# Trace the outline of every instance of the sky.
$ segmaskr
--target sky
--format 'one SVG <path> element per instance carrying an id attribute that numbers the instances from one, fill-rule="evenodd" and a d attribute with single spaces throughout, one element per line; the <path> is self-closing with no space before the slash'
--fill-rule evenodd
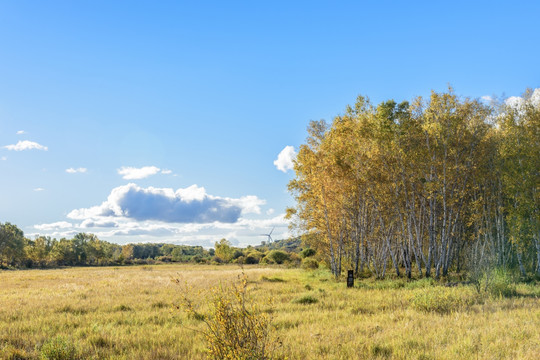
<path id="1" fill-rule="evenodd" d="M 79 232 L 95 233 L 103 240 L 120 243 L 154 242 L 210 246 L 223 237 L 238 246 L 259 244 L 274 227 L 272 238 L 279 239 L 294 235 L 283 216 L 286 208 L 295 204 L 287 189 L 287 183 L 293 178 L 292 159 L 305 138 L 309 120 L 331 120 L 363 94 L 376 103 L 391 99 L 402 101 L 452 87 L 458 95 L 476 98 L 520 96 L 527 88 L 540 88 L 539 1 L 200 1 L 51 1 L 0 0 L 0 222 L 13 222 L 31 238 L 39 235 L 68 238 Z"/>

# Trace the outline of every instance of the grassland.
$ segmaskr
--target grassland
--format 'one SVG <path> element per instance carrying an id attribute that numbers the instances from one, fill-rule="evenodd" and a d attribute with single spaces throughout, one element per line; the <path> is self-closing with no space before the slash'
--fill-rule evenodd
<path id="1" fill-rule="evenodd" d="M 517 295 L 508 298 L 479 296 L 473 288 L 468 286 L 452 287 L 435 286 L 424 280 L 409 283 L 404 280 L 375 281 L 369 280 L 357 281 L 355 289 L 346 289 L 344 283 L 334 282 L 327 272 L 290 269 L 247 267 L 245 271 L 249 281 L 249 295 L 263 310 L 272 313 L 277 336 L 282 344 L 276 354 L 291 359 L 363 359 L 367 358 L 410 359 L 537 359 L 540 353 L 540 288 L 536 285 L 517 285 Z M 0 271 L 0 359 L 40 359 L 52 354 L 65 354 L 69 357 L 104 359 L 200 359 L 205 357 L 205 343 L 202 335 L 194 330 L 202 330 L 204 325 L 173 306 L 179 303 L 181 288 L 171 280 L 176 278 L 192 287 L 190 295 L 204 310 L 205 291 L 221 282 L 225 284 L 236 280 L 241 270 L 233 266 L 159 265 L 155 266 L 108 268 L 75 268 L 47 270 Z"/>

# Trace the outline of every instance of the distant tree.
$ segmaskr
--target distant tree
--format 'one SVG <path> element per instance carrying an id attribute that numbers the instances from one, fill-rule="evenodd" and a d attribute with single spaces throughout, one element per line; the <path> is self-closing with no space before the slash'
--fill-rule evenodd
<path id="1" fill-rule="evenodd" d="M 232 258 L 234 254 L 234 250 L 231 245 L 232 245 L 229 241 L 223 238 L 218 242 L 215 243 L 215 256 L 220 257 L 223 261 L 227 262 L 231 261 Z"/>
<path id="2" fill-rule="evenodd" d="M 25 243 L 24 234 L 16 225 L 7 222 L 4 224 L 0 223 L 0 268 L 4 265 L 14 265 L 23 261 L 24 254 L 24 247 Z"/>

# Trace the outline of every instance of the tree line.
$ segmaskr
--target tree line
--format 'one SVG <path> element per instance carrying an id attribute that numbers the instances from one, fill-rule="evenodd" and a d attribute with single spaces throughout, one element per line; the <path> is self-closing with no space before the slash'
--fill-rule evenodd
<path id="1" fill-rule="evenodd" d="M 516 102 L 493 101 L 490 105 L 478 100 L 459 97 L 450 89 L 442 93 L 432 92 L 428 99 L 420 98 L 399 103 L 389 100 L 374 106 L 367 97 L 359 96 L 353 108 L 349 107 L 329 125 L 323 120 L 309 122 L 307 142 L 301 146 L 294 165 L 295 177 L 288 185 L 297 205 L 286 210 L 293 225 L 303 233 L 308 244 L 323 254 L 334 275 L 339 276 L 345 267 L 361 272 L 367 271 L 382 279 L 390 268 L 399 276 L 447 276 L 450 271 L 470 273 L 491 266 L 520 269 L 521 275 L 540 274 L 540 215 L 539 208 L 540 166 L 540 90 L 528 91 Z"/>
<path id="2" fill-rule="evenodd" d="M 220 264 L 225 263 L 258 264 L 281 264 L 300 265 L 303 258 L 313 257 L 314 252 L 311 248 L 303 252 L 298 239 L 279 240 L 271 244 L 264 244 L 254 247 L 241 248 L 235 247 L 225 238 L 215 243 L 215 248 L 206 249 L 201 246 L 196 246 L 154 243 L 144 243 L 120 245 L 101 240 L 96 235 L 88 233 L 80 233 L 69 239 L 63 238 L 59 240 L 46 236 L 37 236 L 32 240 L 25 237 L 23 231 L 12 223 L 0 223 L 0 268 L 45 268 L 63 266 L 97 266 L 165 263 L 171 262 Z M 308 262 L 310 267 L 319 264 L 314 260 L 310 258 Z"/>

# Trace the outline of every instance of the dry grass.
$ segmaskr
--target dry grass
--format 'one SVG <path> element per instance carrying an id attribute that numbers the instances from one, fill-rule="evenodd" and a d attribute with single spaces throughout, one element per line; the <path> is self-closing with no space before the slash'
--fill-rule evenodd
<path id="1" fill-rule="evenodd" d="M 538 287 L 519 285 L 517 297 L 479 299 L 471 288 L 422 287 L 401 281 L 362 285 L 352 289 L 345 288 L 345 284 L 334 282 L 325 271 L 248 267 L 244 270 L 249 280 L 249 294 L 259 307 L 272 313 L 277 333 L 283 344 L 278 353 L 292 359 L 356 359 L 360 358 L 423 359 L 536 359 L 540 351 L 540 291 Z M 61 358 L 64 350 L 64 358 L 125 359 L 200 359 L 205 357 L 205 345 L 203 337 L 191 329 L 202 329 L 202 323 L 173 308 L 180 300 L 180 288 L 170 280 L 177 278 L 191 286 L 195 298 L 203 299 L 204 292 L 220 282 L 226 283 L 235 280 L 241 271 L 235 266 L 161 265 L 157 266 L 109 268 L 79 268 L 52 270 L 0 271 L 0 359 L 17 359 Z M 266 303 L 270 296 L 273 300 L 272 306 Z"/>

